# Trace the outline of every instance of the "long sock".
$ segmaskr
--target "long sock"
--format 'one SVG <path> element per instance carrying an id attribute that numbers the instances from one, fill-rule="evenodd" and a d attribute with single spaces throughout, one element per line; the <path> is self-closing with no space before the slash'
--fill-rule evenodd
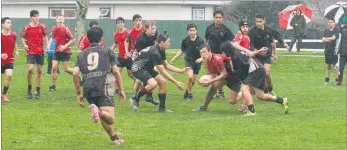
<path id="1" fill-rule="evenodd" d="M 136 98 L 137 100 L 141 100 L 139 99 L 144 95 L 148 93 L 148 91 L 144 88 L 143 88 L 137 93 Z"/>
<path id="2" fill-rule="evenodd" d="M 56 85 L 52 85 L 52 88 L 55 89 L 56 87 Z"/>
<path id="3" fill-rule="evenodd" d="M 148 91 L 147 93 L 147 97 L 153 97 L 153 92 L 152 91 Z"/>
<path id="4" fill-rule="evenodd" d="M 36 87 L 36 90 L 39 94 L 40 92 L 40 87 Z"/>
<path id="5" fill-rule="evenodd" d="M 111 141 L 119 140 L 119 138 L 117 134 L 114 135 L 110 137 Z"/>
<path id="6" fill-rule="evenodd" d="M 28 93 L 32 91 L 32 85 L 28 85 Z"/>
<path id="7" fill-rule="evenodd" d="M 276 103 L 283 104 L 283 98 L 277 97 L 276 102 Z"/>
<path id="8" fill-rule="evenodd" d="M 248 110 L 253 113 L 255 113 L 255 109 L 253 104 L 252 104 L 248 106 Z"/>
<path id="9" fill-rule="evenodd" d="M 329 82 L 330 78 L 329 80 L 329 77 L 325 77 L 325 82 Z"/>
<path id="10" fill-rule="evenodd" d="M 4 88 L 2 94 L 7 94 L 8 89 L 9 87 L 4 86 Z"/>
<path id="11" fill-rule="evenodd" d="M 161 108 L 165 108 L 166 97 L 166 93 L 161 93 L 163 94 L 158 94 L 159 100 L 160 101 L 159 106 Z"/>

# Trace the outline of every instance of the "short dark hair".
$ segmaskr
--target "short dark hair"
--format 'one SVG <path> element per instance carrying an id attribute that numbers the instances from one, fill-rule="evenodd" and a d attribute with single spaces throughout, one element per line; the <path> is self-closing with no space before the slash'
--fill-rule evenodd
<path id="1" fill-rule="evenodd" d="M 133 17 L 132 21 L 136 21 L 134 20 L 142 18 L 141 15 L 137 14 L 136 13 Z"/>
<path id="2" fill-rule="evenodd" d="M 12 20 L 8 17 L 3 17 L 1 20 L 1 24 L 3 24 L 7 21 L 5 20 Z"/>
<path id="3" fill-rule="evenodd" d="M 164 32 L 158 35 L 157 40 L 158 43 L 168 41 L 166 40 L 170 38 L 170 37 L 165 30 Z"/>
<path id="4" fill-rule="evenodd" d="M 220 14 L 224 17 L 224 12 L 223 14 L 222 10 L 215 10 L 213 14 L 213 16 L 217 16 L 215 15 Z"/>
<path id="5" fill-rule="evenodd" d="M 30 13 L 30 17 L 34 17 L 34 16 L 39 14 L 39 11 L 35 10 L 31 10 Z"/>
<path id="6" fill-rule="evenodd" d="M 90 43 L 99 43 L 101 39 L 103 36 L 103 30 L 101 28 L 97 27 L 94 27 L 90 28 L 87 32 L 87 37 Z"/>
<path id="7" fill-rule="evenodd" d="M 147 21 L 147 23 L 145 24 L 145 28 L 148 29 L 154 25 L 156 25 L 156 22 L 152 20 L 151 20 Z"/>
<path id="8" fill-rule="evenodd" d="M 125 22 L 124 19 L 125 18 L 119 17 L 116 19 L 116 23 L 119 21 Z"/>
<path id="9" fill-rule="evenodd" d="M 335 19 L 333 18 L 329 18 L 328 21 L 332 21 L 335 22 Z"/>
<path id="10" fill-rule="evenodd" d="M 265 16 L 262 14 L 257 14 L 256 13 L 255 18 L 259 18 L 265 20 Z"/>
<path id="11" fill-rule="evenodd" d="M 188 24 L 187 27 L 187 31 L 191 28 L 195 28 L 197 31 L 197 26 L 194 24 Z"/>
<path id="12" fill-rule="evenodd" d="M 98 22 L 94 20 L 93 20 L 89 22 L 89 26 L 91 29 L 94 25 L 98 25 Z"/>

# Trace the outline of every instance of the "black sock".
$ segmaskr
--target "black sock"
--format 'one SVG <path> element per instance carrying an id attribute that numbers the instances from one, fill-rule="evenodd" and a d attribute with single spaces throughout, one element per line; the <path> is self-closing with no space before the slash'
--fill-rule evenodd
<path id="1" fill-rule="evenodd" d="M 255 113 L 255 109 L 253 104 L 252 104 L 248 106 L 248 110 L 253 113 Z"/>
<path id="2" fill-rule="evenodd" d="M 148 91 L 147 93 L 147 97 L 153 97 L 153 93 Z"/>
<path id="3" fill-rule="evenodd" d="M 268 88 L 264 88 L 264 93 L 268 93 L 269 92 Z"/>
<path id="4" fill-rule="evenodd" d="M 159 106 L 161 108 L 165 108 L 166 94 L 167 93 L 162 93 L 164 94 L 158 94 L 159 100 L 160 101 Z"/>
<path id="5" fill-rule="evenodd" d="M 28 93 L 31 92 L 32 89 L 32 85 L 28 85 Z"/>
<path id="6" fill-rule="evenodd" d="M 52 85 L 52 88 L 55 89 L 56 87 L 56 85 Z"/>
<path id="7" fill-rule="evenodd" d="M 111 141 L 119 140 L 119 138 L 117 134 L 114 135 L 110 137 Z"/>
<path id="8" fill-rule="evenodd" d="M 40 87 L 36 87 L 36 90 L 39 94 L 40 92 Z"/>
<path id="9" fill-rule="evenodd" d="M 7 94 L 8 89 L 9 87 L 4 86 L 4 88 L 2 94 Z"/>
<path id="10" fill-rule="evenodd" d="M 329 77 L 325 77 L 325 82 L 329 82 L 330 78 L 329 80 Z"/>
<path id="11" fill-rule="evenodd" d="M 283 104 L 283 98 L 277 97 L 276 102 L 276 103 Z"/>
<path id="12" fill-rule="evenodd" d="M 272 87 L 268 87 L 268 92 L 272 92 L 273 90 L 273 88 Z"/>
<path id="13" fill-rule="evenodd" d="M 139 99 L 144 95 L 148 93 L 148 91 L 144 88 L 143 88 L 137 93 L 136 98 L 137 100 L 141 100 Z"/>
<path id="14" fill-rule="evenodd" d="M 223 90 L 219 90 L 219 93 L 224 93 Z"/>

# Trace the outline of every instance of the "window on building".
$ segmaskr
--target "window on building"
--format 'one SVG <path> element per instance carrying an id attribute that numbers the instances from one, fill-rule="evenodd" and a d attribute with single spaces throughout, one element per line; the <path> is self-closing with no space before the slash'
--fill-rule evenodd
<path id="1" fill-rule="evenodd" d="M 59 15 L 63 15 L 66 19 L 75 19 L 76 17 L 76 9 L 74 8 L 50 8 L 50 18 L 55 18 Z"/>
<path id="2" fill-rule="evenodd" d="M 192 20 L 205 20 L 205 8 L 197 8 L 193 7 L 192 12 Z"/>
<path id="3" fill-rule="evenodd" d="M 100 8 L 100 12 L 99 13 L 100 15 L 100 19 L 111 19 L 111 8 Z"/>

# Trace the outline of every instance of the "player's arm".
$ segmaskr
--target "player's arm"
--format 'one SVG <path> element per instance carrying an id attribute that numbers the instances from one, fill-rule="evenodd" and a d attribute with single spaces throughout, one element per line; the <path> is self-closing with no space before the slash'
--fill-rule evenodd
<path id="1" fill-rule="evenodd" d="M 176 59 L 183 54 L 183 51 L 180 49 L 172 59 L 171 58 L 170 64 L 173 64 Z"/>
<path id="2" fill-rule="evenodd" d="M 287 43 L 284 42 L 282 38 L 280 33 L 277 31 L 273 29 L 273 33 L 272 31 L 274 37 L 279 43 L 280 44 L 284 46 L 284 47 L 288 47 Z"/>
<path id="3" fill-rule="evenodd" d="M 29 48 L 26 42 L 27 32 L 27 28 L 25 27 L 24 26 L 21 32 L 20 31 L 21 41 L 22 43 L 25 49 L 25 50 L 29 50 Z"/>
<path id="4" fill-rule="evenodd" d="M 118 42 L 115 38 L 115 40 L 112 46 L 111 47 L 112 52 L 118 45 Z M 115 36 L 115 35 L 114 34 L 114 36 Z"/>
<path id="5" fill-rule="evenodd" d="M 18 47 L 16 42 L 15 41 L 14 50 L 14 52 L 17 60 L 19 57 L 19 52 Z"/>
<path id="6" fill-rule="evenodd" d="M 167 79 L 176 85 L 179 89 L 183 91 L 184 89 L 184 88 L 183 84 L 178 81 L 175 79 L 168 73 L 163 65 L 156 65 L 157 70 L 159 71 L 161 75 L 162 75 Z"/>
<path id="7" fill-rule="evenodd" d="M 168 63 L 167 60 L 164 60 L 163 64 L 164 68 L 177 73 L 184 73 L 185 72 L 187 68 L 180 69 Z"/>
<path id="8" fill-rule="evenodd" d="M 73 34 L 72 35 L 72 31 L 68 28 L 67 27 L 67 32 L 68 30 L 67 35 L 69 38 L 70 39 L 69 42 L 64 45 L 65 48 L 69 47 L 71 44 L 75 42 L 75 38 Z"/>
<path id="9" fill-rule="evenodd" d="M 82 107 L 86 106 L 84 105 L 84 101 L 83 96 L 80 89 L 80 80 L 79 73 L 80 75 L 80 70 L 78 66 L 75 66 L 73 69 L 73 79 L 75 87 L 76 94 L 77 96 L 78 104 Z"/>
<path id="10" fill-rule="evenodd" d="M 82 35 L 80 38 L 79 42 L 78 43 L 78 52 L 81 52 L 83 50 L 84 46 L 84 41 L 86 37 Z"/>
<path id="11" fill-rule="evenodd" d="M 128 52 L 130 47 L 131 39 L 131 38 L 130 34 L 126 36 L 124 43 L 125 51 Z M 132 53 L 132 52 L 131 51 L 131 53 Z"/>
<path id="12" fill-rule="evenodd" d="M 253 52 L 252 52 L 248 49 L 241 46 L 240 43 L 241 39 L 237 39 L 235 38 L 231 43 L 233 47 L 241 51 L 245 52 L 248 56 L 253 57 L 254 56 Z"/>

